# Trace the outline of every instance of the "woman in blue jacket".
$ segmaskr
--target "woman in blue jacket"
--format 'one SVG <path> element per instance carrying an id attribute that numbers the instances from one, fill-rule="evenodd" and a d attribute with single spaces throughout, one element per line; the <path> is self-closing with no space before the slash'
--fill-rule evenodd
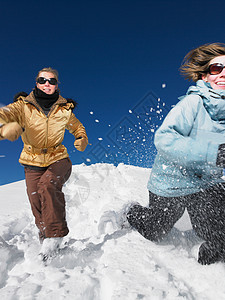
<path id="1" fill-rule="evenodd" d="M 144 237 L 152 241 L 159 241 L 163 239 L 182 215 L 186 207 L 189 214 L 193 228 L 198 235 L 206 241 L 199 247 L 198 262 L 202 264 L 209 264 L 219 261 L 225 261 L 225 182 L 222 178 L 225 164 L 225 44 L 214 43 L 201 46 L 189 52 L 185 57 L 181 71 L 186 78 L 197 83 L 189 88 L 186 95 L 180 98 L 179 102 L 169 113 L 155 135 L 155 142 L 157 153 L 148 184 L 149 196 L 149 207 L 143 207 L 138 204 L 132 205 L 127 214 L 127 218 L 132 227 L 136 228 Z"/>

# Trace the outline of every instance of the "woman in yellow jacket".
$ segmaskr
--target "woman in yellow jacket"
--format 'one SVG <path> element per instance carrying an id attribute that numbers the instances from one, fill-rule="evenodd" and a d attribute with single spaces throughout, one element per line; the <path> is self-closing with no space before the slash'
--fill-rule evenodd
<path id="1" fill-rule="evenodd" d="M 35 219 L 35 222 L 39 230 L 39 235 L 42 245 L 40 253 L 44 260 L 59 247 L 63 236 L 67 235 L 69 231 L 67 225 L 65 215 L 65 201 L 62 189 L 63 184 L 67 181 L 71 173 L 72 165 L 66 148 L 62 143 L 66 129 L 75 136 L 75 140 L 74 144 L 78 151 L 84 151 L 88 143 L 87 135 L 84 127 L 80 121 L 76 118 L 72 111 L 76 104 L 73 100 L 64 98 L 59 94 L 58 85 L 58 72 L 51 68 L 44 68 L 38 72 L 35 89 L 28 95 L 25 93 L 21 93 L 16 98 L 14 103 L 0 109 L 0 139 L 8 139 L 12 141 L 16 139 L 21 135 L 24 145 L 19 161 L 25 167 L 25 176 L 28 196 Z"/>

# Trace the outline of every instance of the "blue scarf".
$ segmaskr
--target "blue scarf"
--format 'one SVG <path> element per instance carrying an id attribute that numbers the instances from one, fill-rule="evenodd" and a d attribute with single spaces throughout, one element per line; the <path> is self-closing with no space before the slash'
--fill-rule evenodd
<path id="1" fill-rule="evenodd" d="M 186 93 L 187 95 L 194 94 L 198 95 L 202 97 L 204 106 L 209 114 L 213 120 L 218 121 L 225 121 L 225 90 L 219 90 L 221 89 L 216 90 L 212 89 L 211 84 L 202 80 L 198 80 L 196 83 L 196 86 L 190 86 Z M 186 96 L 183 96 L 178 99 L 182 100 L 181 99 Z"/>

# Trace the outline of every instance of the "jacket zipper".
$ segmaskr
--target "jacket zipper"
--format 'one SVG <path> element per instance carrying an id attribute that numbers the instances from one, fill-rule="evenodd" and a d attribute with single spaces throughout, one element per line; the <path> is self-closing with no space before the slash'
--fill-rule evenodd
<path id="1" fill-rule="evenodd" d="M 51 109 L 46 117 L 46 133 L 45 148 L 47 149 L 48 142 L 48 138 L 49 124 L 49 118 L 51 114 L 54 110 L 56 106 L 56 104 L 54 104 L 51 108 Z M 46 161 L 46 154 L 44 154 L 44 164 Z"/>
<path id="2" fill-rule="evenodd" d="M 47 149 L 48 139 L 48 123 L 49 119 L 50 118 L 46 117 L 46 133 L 45 146 L 46 150 Z M 46 158 L 46 154 L 44 154 L 44 163 L 45 165 Z"/>

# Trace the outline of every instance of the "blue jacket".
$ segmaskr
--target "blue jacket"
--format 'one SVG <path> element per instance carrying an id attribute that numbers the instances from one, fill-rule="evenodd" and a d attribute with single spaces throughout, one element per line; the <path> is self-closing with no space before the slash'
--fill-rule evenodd
<path id="1" fill-rule="evenodd" d="M 216 162 L 219 144 L 225 143 L 225 91 L 221 90 L 213 90 L 210 85 L 202 80 L 199 80 L 196 85 L 189 88 L 186 95 L 180 98 L 179 102 L 169 113 L 155 135 L 155 145 L 157 149 L 157 153 L 150 177 L 148 183 L 148 189 L 159 196 L 174 197 L 186 195 L 198 192 L 203 189 L 220 182 L 224 182 L 222 178 L 223 174 L 223 169 L 216 166 Z"/>

